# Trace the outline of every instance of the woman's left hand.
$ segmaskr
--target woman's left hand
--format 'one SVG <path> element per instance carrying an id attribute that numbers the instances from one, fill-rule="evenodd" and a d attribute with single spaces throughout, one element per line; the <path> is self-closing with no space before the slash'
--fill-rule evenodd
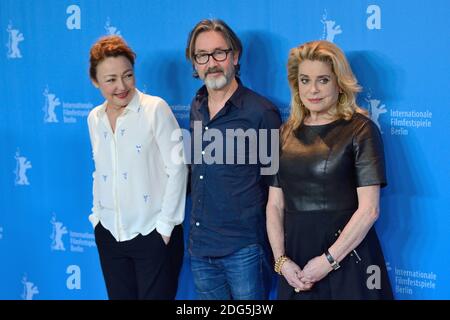
<path id="1" fill-rule="evenodd" d="M 324 254 L 320 256 L 315 257 L 307 262 L 303 269 L 303 276 L 300 280 L 303 282 L 310 282 L 314 283 L 319 281 L 325 277 L 329 272 L 333 270 L 331 266 L 326 258 Z"/>
<path id="2" fill-rule="evenodd" d="M 168 245 L 168 244 L 170 240 L 170 236 L 168 237 L 169 236 L 165 236 L 161 234 L 161 236 L 165 244 Z"/>

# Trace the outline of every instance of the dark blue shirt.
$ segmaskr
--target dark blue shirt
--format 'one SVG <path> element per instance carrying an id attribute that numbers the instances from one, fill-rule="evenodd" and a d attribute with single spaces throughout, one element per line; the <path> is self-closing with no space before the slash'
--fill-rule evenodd
<path id="1" fill-rule="evenodd" d="M 244 86 L 238 80 L 238 88 L 214 118 L 210 119 L 208 108 L 208 94 L 205 85 L 199 90 L 191 105 L 190 121 L 191 133 L 191 183 L 192 209 L 190 221 L 190 253 L 195 256 L 218 257 L 232 253 L 248 245 L 257 243 L 264 244 L 266 239 L 265 212 L 268 191 L 267 176 L 261 175 L 261 167 L 271 165 L 257 156 L 260 149 L 270 150 L 270 138 L 271 129 L 279 130 L 281 119 L 277 108 L 268 100 Z M 260 129 L 266 129 L 268 139 L 259 138 Z M 271 155 L 269 150 L 262 153 Z"/>

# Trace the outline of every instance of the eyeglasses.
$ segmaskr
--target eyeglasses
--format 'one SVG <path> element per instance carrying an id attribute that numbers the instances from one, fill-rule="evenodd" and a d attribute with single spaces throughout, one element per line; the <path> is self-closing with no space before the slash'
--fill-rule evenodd
<path id="1" fill-rule="evenodd" d="M 196 63 L 202 65 L 208 63 L 210 57 L 212 56 L 215 61 L 220 62 L 225 61 L 227 58 L 229 52 L 234 51 L 230 48 L 228 49 L 223 49 L 225 50 L 219 49 L 215 50 L 211 53 L 202 53 L 196 54 L 194 55 L 194 59 Z"/>

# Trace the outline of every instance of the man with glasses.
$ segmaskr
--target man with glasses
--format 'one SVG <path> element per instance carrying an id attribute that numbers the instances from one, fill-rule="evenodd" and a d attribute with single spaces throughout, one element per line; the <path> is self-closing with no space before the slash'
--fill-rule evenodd
<path id="1" fill-rule="evenodd" d="M 265 98 L 245 87 L 239 79 L 239 60 L 242 54 L 242 46 L 240 40 L 227 24 L 220 20 L 203 20 L 198 23 L 190 33 L 186 50 L 186 57 L 193 63 L 194 75 L 204 81 L 204 86 L 198 91 L 191 104 L 190 122 L 192 142 L 191 181 L 192 207 L 190 226 L 189 250 L 191 257 L 191 266 L 197 293 L 199 299 L 267 299 L 270 291 L 271 276 L 265 225 L 265 210 L 268 186 L 261 170 L 266 164 L 259 160 L 251 161 L 259 149 L 270 150 L 271 145 L 271 134 L 271 129 L 278 134 L 281 121 L 277 108 Z M 270 156 L 278 156 L 278 142 L 272 151 Z M 239 141 L 245 141 L 244 148 L 238 148 Z M 201 135 L 201 146 L 194 140 Z M 263 131 L 267 131 L 266 135 L 259 135 Z"/>

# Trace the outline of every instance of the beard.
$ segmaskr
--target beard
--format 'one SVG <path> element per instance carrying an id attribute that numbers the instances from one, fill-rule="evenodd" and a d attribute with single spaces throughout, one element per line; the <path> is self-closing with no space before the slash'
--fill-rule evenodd
<path id="1" fill-rule="evenodd" d="M 222 89 L 231 82 L 231 81 L 233 77 L 233 70 L 224 70 L 220 68 L 215 67 L 215 68 L 208 69 L 203 79 L 205 84 L 208 89 L 214 90 L 218 90 Z M 222 74 L 218 76 L 212 78 L 208 77 L 208 73 L 212 73 L 213 72 L 222 72 Z"/>
<path id="2" fill-rule="evenodd" d="M 220 76 L 213 78 L 205 78 L 204 82 L 207 88 L 210 89 L 215 90 L 219 90 L 223 88 L 227 85 L 228 81 L 225 75 L 220 75 Z"/>

